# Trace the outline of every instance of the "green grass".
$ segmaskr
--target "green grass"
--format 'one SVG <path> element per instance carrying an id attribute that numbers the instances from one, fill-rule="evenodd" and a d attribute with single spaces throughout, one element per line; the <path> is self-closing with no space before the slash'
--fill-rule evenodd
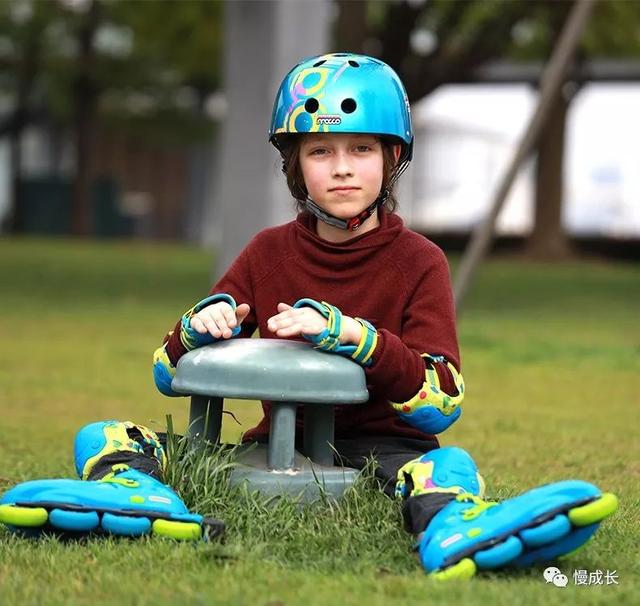
<path id="1" fill-rule="evenodd" d="M 460 445 L 472 453 L 487 480 L 489 493 L 502 498 L 543 482 L 575 477 L 589 480 L 620 496 L 620 511 L 598 531 L 595 541 L 559 566 L 570 576 L 574 569 L 617 570 L 620 586 L 556 588 L 543 582 L 541 569 L 486 575 L 467 583 L 439 585 L 426 578 L 410 549 L 412 539 L 401 530 L 400 508 L 365 481 L 338 507 L 325 502 L 301 509 L 288 501 L 266 503 L 211 478 L 202 456 L 173 469 L 172 480 L 191 507 L 226 520 L 228 531 L 225 544 L 180 544 L 158 539 L 129 540 L 103 539 L 69 544 L 53 539 L 29 543 L 0 529 L 0 604 L 201 604 L 390 604 L 462 603 L 467 604 L 640 603 L 637 549 L 639 539 L 640 471 L 637 420 L 640 385 L 640 333 L 637 320 L 640 295 L 640 267 L 592 262 L 549 266 L 517 263 L 503 259 L 490 262 L 479 274 L 458 329 L 468 392 L 462 419 L 444 436 L 443 443 Z M 0 241 L 0 492 L 20 481 L 42 477 L 71 477 L 73 435 L 83 423 L 109 418 L 129 419 L 164 430 L 166 413 L 171 414 L 178 431 L 185 431 L 188 400 L 164 398 L 154 391 L 150 369 L 150 355 L 180 313 L 208 288 L 209 254 L 199 250 L 172 246 L 9 239 Z M 230 405 L 241 425 L 225 414 L 222 436 L 232 442 L 260 416 L 256 404 L 234 403 Z"/>

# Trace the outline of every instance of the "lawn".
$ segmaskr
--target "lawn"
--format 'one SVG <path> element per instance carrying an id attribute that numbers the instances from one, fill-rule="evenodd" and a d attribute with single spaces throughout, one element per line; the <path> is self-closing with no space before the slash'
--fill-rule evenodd
<path id="1" fill-rule="evenodd" d="M 585 549 L 558 564 L 571 581 L 565 590 L 544 583 L 541 569 L 484 575 L 466 583 L 436 584 L 424 575 L 411 549 L 411 539 L 400 529 L 400 508 L 365 482 L 339 507 L 321 503 L 302 509 L 287 501 L 272 503 L 230 489 L 206 476 L 206 469 L 182 467 L 180 489 L 189 504 L 226 521 L 228 530 L 225 544 L 180 544 L 157 538 L 138 540 L 98 539 L 68 544 L 53 538 L 30 543 L 0 529 L 0 604 L 298 604 L 459 604 L 640 603 L 637 546 L 639 542 L 640 452 L 637 423 L 640 386 L 639 265 L 590 261 L 551 265 L 522 264 L 512 259 L 496 259 L 482 268 L 458 327 L 468 392 L 461 421 L 443 436 L 442 443 L 460 445 L 472 453 L 487 481 L 489 495 L 503 498 L 544 482 L 568 478 L 586 479 L 619 496 L 620 508 Z M 151 379 L 151 354 L 180 313 L 207 292 L 210 254 L 193 248 L 123 243 L 85 243 L 60 240 L 0 239 L 0 492 L 25 479 L 73 476 L 72 447 L 74 434 L 84 423 L 109 418 L 130 419 L 163 431 L 170 413 L 179 432 L 186 427 L 188 401 L 159 396 Z M 259 417 L 257 404 L 229 404 L 239 422 L 225 414 L 223 437 L 232 442 Z M 619 585 L 575 586 L 573 571 L 616 571 Z"/>

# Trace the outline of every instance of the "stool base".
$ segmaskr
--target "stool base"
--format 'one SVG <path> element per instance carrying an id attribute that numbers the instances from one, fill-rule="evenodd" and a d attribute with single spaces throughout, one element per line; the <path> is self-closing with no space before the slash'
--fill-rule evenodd
<path id="1" fill-rule="evenodd" d="M 267 466 L 267 444 L 249 445 L 245 452 L 240 452 L 238 459 L 239 465 L 232 470 L 231 483 L 235 486 L 245 481 L 251 492 L 257 491 L 269 495 L 286 495 L 294 498 L 298 498 L 303 502 L 310 502 L 320 498 L 321 492 L 337 501 L 342 497 L 345 490 L 353 484 L 358 474 L 358 470 L 346 467 L 328 466 L 310 462 L 307 458 L 296 450 L 294 454 L 294 464 L 292 469 L 277 471 L 270 471 Z"/>

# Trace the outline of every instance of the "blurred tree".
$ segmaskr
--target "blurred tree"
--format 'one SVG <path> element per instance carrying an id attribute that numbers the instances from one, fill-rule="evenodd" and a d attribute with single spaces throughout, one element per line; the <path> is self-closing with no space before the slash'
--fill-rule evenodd
<path id="1" fill-rule="evenodd" d="M 477 69 L 497 59 L 511 59 L 515 61 L 547 61 L 572 3 L 553 0 L 392 0 L 361 2 L 337 0 L 339 10 L 335 30 L 336 47 L 375 55 L 392 65 L 404 81 L 410 101 L 417 101 L 445 83 L 473 81 Z M 565 122 L 570 100 L 581 83 L 569 78 L 573 85 L 564 87 L 538 143 L 534 227 L 527 248 L 533 256 L 558 257 L 570 252 L 561 222 L 562 180 Z M 600 0 L 581 43 L 580 60 L 599 58 L 640 57 L 640 14 L 637 2 L 622 2 L 614 0 Z"/>
<path id="2" fill-rule="evenodd" d="M 222 2 L 207 0 L 144 2 L 132 0 L 61 0 L 44 2 L 25 0 L 4 0 L 0 5 L 0 94 L 9 102 L 9 109 L 0 120 L 0 136 L 9 136 L 13 142 L 13 183 L 17 182 L 20 159 L 19 143 L 22 130 L 30 123 L 43 120 L 74 131 L 76 164 L 72 228 L 76 235 L 86 235 L 89 229 L 90 203 L 89 191 L 92 174 L 91 149 L 98 125 L 126 130 L 129 135 L 160 141 L 167 139 L 189 141 L 210 136 L 213 124 L 204 111 L 207 98 L 220 87 L 220 58 L 222 50 Z M 13 206 L 10 224 L 15 227 L 21 209 L 14 185 Z"/>
<path id="3" fill-rule="evenodd" d="M 5 2 L 0 4 L 0 84 L 4 94 L 3 104 L 9 104 L 9 110 L 0 119 L 0 137 L 8 137 L 10 141 L 10 200 L 17 199 L 17 176 L 21 162 L 21 136 L 25 127 L 33 118 L 33 111 L 31 101 L 37 76 L 41 69 L 42 39 L 45 28 L 50 18 L 50 10 L 53 5 L 43 3 L 36 12 L 22 4 Z M 19 208 L 14 208 L 9 211 L 8 225 L 11 230 L 19 220 Z"/>

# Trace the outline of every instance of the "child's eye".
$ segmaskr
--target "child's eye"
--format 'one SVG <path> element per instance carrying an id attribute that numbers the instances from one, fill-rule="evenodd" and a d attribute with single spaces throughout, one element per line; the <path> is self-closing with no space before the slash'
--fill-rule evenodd
<path id="1" fill-rule="evenodd" d="M 364 145 L 359 145 L 356 147 L 356 151 L 361 152 L 366 152 L 371 150 L 371 146 L 362 144 Z"/>
<path id="2" fill-rule="evenodd" d="M 317 148 L 310 151 L 310 155 L 322 155 L 326 153 L 328 151 L 324 148 Z"/>

